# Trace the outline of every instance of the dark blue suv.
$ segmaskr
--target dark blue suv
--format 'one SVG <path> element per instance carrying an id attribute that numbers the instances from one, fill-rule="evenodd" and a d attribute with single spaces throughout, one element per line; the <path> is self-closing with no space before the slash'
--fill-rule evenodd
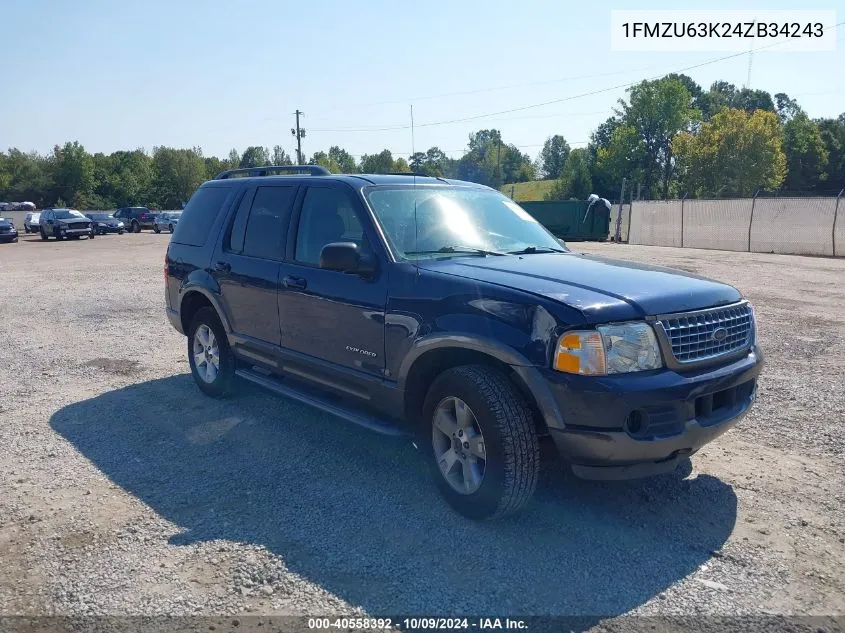
<path id="1" fill-rule="evenodd" d="M 175 328 L 186 336 L 191 371 L 201 391 L 218 398 L 231 392 L 237 376 L 379 432 L 411 435 L 426 454 L 439 488 L 452 507 L 473 519 L 494 518 L 517 510 L 529 500 L 538 481 L 540 443 L 549 439 L 579 477 L 598 479 L 632 478 L 674 470 L 678 462 L 729 428 L 751 408 L 762 363 L 752 307 L 734 287 L 681 272 L 573 253 L 509 198 L 487 187 L 460 181 L 413 175 L 333 175 L 319 167 L 301 166 L 226 171 L 194 192 L 169 243 L 165 265 L 167 315 Z"/>

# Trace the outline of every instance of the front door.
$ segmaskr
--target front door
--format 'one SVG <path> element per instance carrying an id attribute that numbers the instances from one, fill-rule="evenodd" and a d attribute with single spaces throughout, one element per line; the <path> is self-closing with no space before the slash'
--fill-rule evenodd
<path id="1" fill-rule="evenodd" d="M 219 285 L 224 309 L 234 334 L 235 347 L 248 354 L 250 349 L 267 358 L 269 345 L 278 346 L 280 341 L 277 295 L 281 262 L 283 258 L 291 207 L 297 191 L 296 185 L 279 185 L 269 184 L 247 189 L 228 225 L 223 239 L 215 251 L 211 264 L 212 272 Z"/>
<path id="2" fill-rule="evenodd" d="M 295 239 L 289 260 L 282 265 L 279 304 L 282 347 L 312 357 L 318 366 L 326 363 L 381 377 L 385 366 L 384 353 L 384 318 L 387 296 L 387 276 L 383 264 L 372 278 L 318 268 L 321 248 L 331 242 L 355 242 L 363 252 L 373 252 L 371 245 L 376 243 L 371 224 L 365 218 L 362 203 L 341 183 L 321 183 L 307 186 L 298 219 L 292 223 Z"/>

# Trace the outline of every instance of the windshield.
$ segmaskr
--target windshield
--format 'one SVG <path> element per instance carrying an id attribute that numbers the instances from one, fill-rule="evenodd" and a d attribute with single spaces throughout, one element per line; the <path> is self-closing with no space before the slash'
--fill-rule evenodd
<path id="1" fill-rule="evenodd" d="M 538 251 L 565 251 L 566 247 L 521 207 L 505 196 L 495 191 L 452 187 L 427 187 L 382 187 L 370 189 L 366 195 L 395 252 L 402 259 L 415 259 L 428 257 L 467 256 L 516 252 L 534 248 Z"/>
<path id="2" fill-rule="evenodd" d="M 88 216 L 95 220 L 105 220 L 112 219 L 113 216 L 109 213 L 92 213 L 88 214 Z"/>
<path id="3" fill-rule="evenodd" d="M 56 219 L 60 219 L 83 218 L 84 220 L 84 215 L 78 211 L 74 210 L 55 210 L 54 213 Z"/>

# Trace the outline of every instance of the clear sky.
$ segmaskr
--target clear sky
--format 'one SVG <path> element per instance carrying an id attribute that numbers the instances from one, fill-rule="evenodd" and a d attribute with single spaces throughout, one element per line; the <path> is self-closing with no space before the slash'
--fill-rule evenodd
<path id="1" fill-rule="evenodd" d="M 728 55 L 724 53 L 634 53 L 610 52 L 610 9 L 798 8 L 803 2 L 772 0 L 615 2 L 427 0 L 423 2 L 251 0 L 243 3 L 212 0 L 0 0 L 3 41 L 0 67 L 0 147 L 48 152 L 54 144 L 77 139 L 92 153 L 157 146 L 202 147 L 205 155 L 225 156 L 231 148 L 281 144 L 291 155 L 295 144 L 290 132 L 296 108 L 305 112 L 303 150 L 307 157 L 336 143 L 356 155 L 388 149 L 407 157 L 413 144 L 409 128 L 358 132 L 334 130 L 408 126 L 411 103 L 416 121 L 414 144 L 418 152 L 434 145 L 459 158 L 471 131 L 492 127 L 502 130 L 504 138 L 535 157 L 548 135 L 562 133 L 573 146 L 582 145 L 625 93 L 624 87 L 585 97 L 579 95 L 653 77 Z M 812 117 L 836 116 L 845 111 L 845 28 L 841 26 L 836 52 L 778 52 L 777 47 L 754 54 L 751 87 L 795 96 Z M 747 55 L 685 71 L 705 88 L 718 78 L 742 86 L 747 80 Z M 566 101 L 507 114 L 442 125 L 424 125 L 571 97 Z M 837 9 L 837 21 L 845 20 L 845 0 L 818 0 L 811 9 Z"/>

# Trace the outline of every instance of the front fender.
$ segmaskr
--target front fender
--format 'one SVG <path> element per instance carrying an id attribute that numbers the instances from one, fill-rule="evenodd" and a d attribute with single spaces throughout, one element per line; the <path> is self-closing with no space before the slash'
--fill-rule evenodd
<path id="1" fill-rule="evenodd" d="M 414 363 L 423 355 L 434 350 L 444 349 L 467 350 L 487 355 L 511 367 L 524 392 L 530 394 L 548 428 L 561 430 L 565 428 L 561 412 L 547 382 L 543 377 L 537 366 L 516 350 L 495 340 L 466 333 L 451 333 L 449 334 L 435 334 L 417 339 L 402 361 L 397 378 L 400 393 L 405 393 L 407 378 Z"/>

